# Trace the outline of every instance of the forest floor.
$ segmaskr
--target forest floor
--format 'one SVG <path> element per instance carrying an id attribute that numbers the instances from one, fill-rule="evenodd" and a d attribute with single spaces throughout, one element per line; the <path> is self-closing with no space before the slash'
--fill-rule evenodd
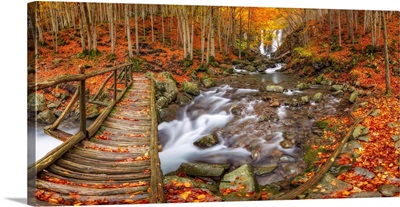
<path id="1" fill-rule="evenodd" d="M 380 110 L 379 116 L 375 117 L 369 116 L 361 124 L 369 129 L 370 142 L 361 142 L 362 147 L 357 158 L 342 156 L 337 161 L 343 163 L 352 163 L 352 170 L 339 174 L 337 178 L 352 185 L 342 191 L 333 193 L 325 197 L 330 198 L 348 197 L 355 193 L 364 191 L 375 192 L 384 184 L 390 184 L 400 187 L 399 156 L 400 156 L 399 143 L 395 138 L 400 136 L 400 77 L 391 73 L 391 82 L 392 92 L 390 96 L 384 94 L 385 90 L 384 58 L 382 46 L 373 58 L 361 58 L 350 71 L 344 71 L 333 73 L 326 73 L 325 76 L 341 83 L 351 82 L 358 88 L 369 91 L 370 96 L 360 97 L 358 103 L 367 102 L 366 107 L 360 107 L 354 110 L 353 116 L 357 117 L 370 109 L 375 108 Z M 108 25 L 104 23 L 98 26 L 98 48 L 100 55 L 93 58 L 79 58 L 78 54 L 82 52 L 80 48 L 80 35 L 73 28 L 60 30 L 60 36 L 65 41 L 58 48 L 59 52 L 55 54 L 52 36 L 46 33 L 44 37 L 47 45 L 39 47 L 39 55 L 35 60 L 32 48 L 28 46 L 28 63 L 35 68 L 35 73 L 28 74 L 28 82 L 37 82 L 49 79 L 61 74 L 78 74 L 79 65 L 86 65 L 90 66 L 85 72 L 89 72 L 104 68 L 108 65 L 117 65 L 128 61 L 127 43 L 123 27 L 117 27 L 117 37 L 115 51 L 115 58 L 110 58 Z M 176 42 L 176 31 L 167 32 L 168 40 L 165 44 L 160 43 L 160 36 L 159 31 L 153 43 L 150 30 L 146 27 L 147 35 L 143 36 L 143 28 L 140 28 L 141 50 L 145 51 L 149 49 L 161 49 L 165 52 L 160 55 L 143 53 L 139 58 L 135 54 L 135 58 L 161 66 L 153 69 L 156 72 L 169 71 L 178 82 L 178 86 L 183 82 L 190 79 L 190 73 L 201 65 L 200 60 L 196 55 L 193 63 L 187 70 L 179 63 L 183 58 L 183 52 Z M 355 51 L 362 51 L 370 42 L 370 37 L 366 35 L 359 36 L 357 45 L 352 44 L 349 38 L 344 38 L 341 52 L 328 53 L 326 48 L 329 41 L 329 26 L 315 24 L 316 28 L 323 28 L 312 35 L 311 44 L 308 49 L 316 58 L 330 56 L 336 59 L 347 61 L 353 57 Z M 106 75 L 88 79 L 86 85 L 92 91 L 96 91 Z M 388 36 L 398 38 L 399 30 L 398 21 L 391 21 L 388 26 Z M 400 55 L 398 50 L 399 46 L 395 46 L 396 50 L 389 52 L 392 62 L 391 67 L 400 67 L 398 62 Z M 363 167 L 376 175 L 370 179 L 356 173 L 354 168 Z M 222 63 L 228 57 L 216 51 L 216 61 Z M 323 163 L 330 155 L 321 153 L 316 163 Z M 342 120 L 338 117 L 332 117 L 333 121 L 349 123 L 349 120 Z M 194 48 L 200 48 L 200 42 L 198 37 L 194 44 Z M 228 58 L 237 59 L 235 55 L 229 53 Z M 304 77 L 309 80 L 315 79 L 317 76 Z M 161 31 L 161 25 L 156 25 L 157 30 Z M 392 37 L 390 44 L 397 44 Z M 124 25 L 123 20 L 116 25 Z M 400 196 L 399 191 L 393 196 Z M 358 33 L 362 34 L 360 26 Z M 361 52 L 355 55 L 363 56 Z M 320 190 L 316 185 L 315 191 Z M 383 45 L 382 40 L 378 45 Z M 145 25 L 151 25 L 148 21 Z M 345 28 L 342 33 L 346 34 Z"/>

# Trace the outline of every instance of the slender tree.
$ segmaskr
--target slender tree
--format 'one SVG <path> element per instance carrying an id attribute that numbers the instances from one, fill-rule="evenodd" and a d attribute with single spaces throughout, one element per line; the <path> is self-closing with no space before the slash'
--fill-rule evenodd
<path id="1" fill-rule="evenodd" d="M 387 33 L 387 29 L 385 13 L 383 11 L 382 13 L 383 25 L 384 43 L 384 47 L 385 65 L 385 75 L 386 85 L 386 89 L 385 93 L 389 95 L 391 94 L 390 76 L 389 65 L 389 58 L 387 41 L 388 41 Z"/>
<path id="2" fill-rule="evenodd" d="M 130 24 L 129 8 L 129 4 L 125 4 L 124 7 L 125 11 L 125 15 L 126 31 L 128 44 L 128 48 L 129 58 L 132 58 L 133 56 L 132 45 L 131 41 Z"/>
<path id="3" fill-rule="evenodd" d="M 137 4 L 135 4 L 135 40 L 136 48 L 135 46 L 136 55 L 139 55 L 139 45 L 138 30 L 138 11 Z"/>

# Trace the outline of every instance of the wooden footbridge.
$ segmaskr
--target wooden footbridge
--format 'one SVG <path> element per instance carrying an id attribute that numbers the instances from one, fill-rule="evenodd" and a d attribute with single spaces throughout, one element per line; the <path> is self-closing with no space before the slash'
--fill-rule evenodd
<path id="1" fill-rule="evenodd" d="M 79 81 L 78 89 L 63 113 L 53 124 L 45 128 L 45 132 L 64 141 L 61 145 L 51 151 L 44 157 L 28 167 L 28 203 L 32 205 L 75 205 L 157 203 L 164 202 L 162 176 L 158 154 L 157 117 L 155 113 L 154 83 L 143 74 L 132 73 L 132 64 L 124 64 L 119 66 L 108 68 L 85 74 L 82 67 L 79 74 L 73 75 L 66 75 L 28 86 L 28 91 L 32 92 L 59 84 L 74 81 Z M 57 128 L 62 120 L 78 100 L 80 113 L 80 130 L 74 135 L 69 134 Z M 91 77 L 110 73 L 91 100 L 86 100 L 85 89 L 85 81 Z M 86 107 L 88 103 L 97 104 L 105 106 L 102 112 L 90 127 L 86 127 Z M 96 99 L 105 91 L 113 97 L 109 103 L 104 103 Z"/>

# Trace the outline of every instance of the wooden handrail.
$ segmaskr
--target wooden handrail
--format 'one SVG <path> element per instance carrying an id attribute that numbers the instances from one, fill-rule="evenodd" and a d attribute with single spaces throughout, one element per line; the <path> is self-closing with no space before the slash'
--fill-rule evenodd
<path id="1" fill-rule="evenodd" d="M 80 81 L 99 75 L 103 74 L 108 72 L 115 71 L 121 68 L 132 65 L 132 63 L 126 63 L 120 65 L 109 68 L 101 69 L 90 73 L 84 74 L 63 75 L 57 76 L 53 78 L 41 82 L 35 83 L 28 83 L 28 93 L 38 90 L 42 89 L 56 85 L 60 83 L 75 81 Z"/>

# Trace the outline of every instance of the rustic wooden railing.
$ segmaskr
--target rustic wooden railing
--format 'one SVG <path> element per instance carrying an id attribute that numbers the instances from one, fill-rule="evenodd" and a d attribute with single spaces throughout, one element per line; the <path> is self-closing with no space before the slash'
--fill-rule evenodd
<path id="1" fill-rule="evenodd" d="M 28 92 L 32 92 L 62 83 L 74 81 L 79 81 L 78 89 L 75 93 L 70 102 L 57 120 L 52 125 L 45 127 L 45 132 L 50 135 L 64 141 L 64 142 L 48 153 L 42 158 L 28 167 L 28 178 L 32 177 L 53 163 L 70 149 L 85 138 L 93 136 L 107 117 L 115 105 L 122 97 L 128 88 L 132 83 L 132 63 L 128 63 L 109 68 L 98 70 L 84 75 L 84 70 L 82 66 L 80 68 L 80 74 L 59 76 L 45 81 L 34 84 L 28 84 Z M 113 98 L 108 104 L 93 100 L 91 101 L 93 102 L 107 107 L 103 111 L 89 127 L 86 127 L 86 114 L 85 85 L 85 81 L 89 78 L 104 74 L 109 72 L 113 72 L 105 80 L 94 98 L 98 96 L 104 88 L 109 80 L 113 77 L 113 85 L 111 88 L 113 91 Z M 74 136 L 57 128 L 61 122 L 69 112 L 77 100 L 79 95 L 80 128 L 80 129 Z M 118 82 L 117 71 L 121 71 L 118 76 L 122 78 L 119 80 L 124 82 L 125 88 L 123 89 L 117 89 Z"/>

